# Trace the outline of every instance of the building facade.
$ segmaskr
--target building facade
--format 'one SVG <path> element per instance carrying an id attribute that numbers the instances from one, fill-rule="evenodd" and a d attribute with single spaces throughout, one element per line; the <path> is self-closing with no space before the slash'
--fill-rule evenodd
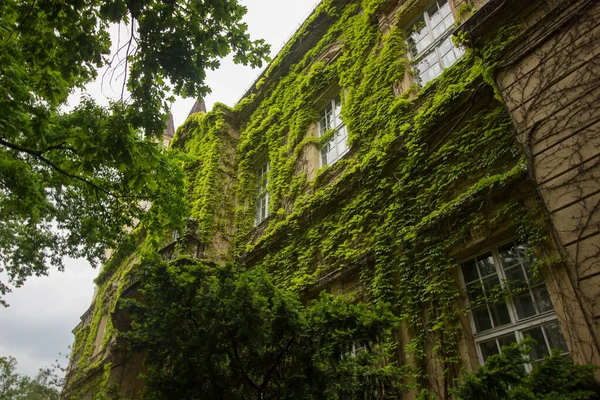
<path id="1" fill-rule="evenodd" d="M 168 261 L 177 250 L 215 262 L 234 261 L 268 270 L 279 285 L 311 297 L 323 290 L 367 300 L 382 299 L 391 302 L 403 323 L 395 338 L 400 344 L 396 359 L 416 371 L 406 399 L 423 390 L 438 398 L 449 398 L 449 389 L 465 370 L 471 372 L 506 345 L 529 336 L 537 340 L 530 357 L 533 362 L 555 349 L 581 363 L 600 365 L 600 245 L 600 92 L 599 39 L 600 4 L 590 0 L 387 0 L 328 0 L 319 5 L 234 109 L 219 105 L 207 113 L 198 105 L 170 143 L 195 158 L 186 167 L 191 214 L 187 230 L 165 240 L 161 253 Z M 142 386 L 143 354 L 128 354 L 115 333 L 128 328 L 128 317 L 117 306 L 121 298 L 136 297 L 136 245 L 115 252 L 98 279 L 98 294 L 76 330 L 64 399 L 91 398 L 100 393 L 134 399 Z"/>

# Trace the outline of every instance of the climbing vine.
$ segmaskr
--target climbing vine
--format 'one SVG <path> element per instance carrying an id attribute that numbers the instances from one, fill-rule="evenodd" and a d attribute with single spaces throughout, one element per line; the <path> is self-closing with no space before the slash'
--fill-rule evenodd
<path id="1" fill-rule="evenodd" d="M 511 122 L 490 81 L 491 72 L 502 49 L 514 33 L 508 28 L 485 48 L 470 52 L 425 88 L 408 87 L 402 94 L 395 93 L 394 86 L 412 71 L 406 55 L 405 34 L 399 26 L 384 35 L 374 22 L 379 5 L 364 1 L 361 7 L 354 3 L 339 9 L 325 8 L 321 11 L 339 16 L 321 40 L 269 87 L 261 86 L 262 95 L 241 102 L 236 111 L 250 115 L 242 124 L 237 156 L 238 182 L 237 238 L 233 256 L 269 271 L 280 285 L 297 291 L 306 290 L 327 273 L 351 270 L 359 264 L 361 279 L 372 301 L 391 301 L 412 336 L 405 349 L 414 357 L 415 376 L 426 388 L 427 358 L 432 356 L 444 373 L 444 392 L 458 373 L 458 322 L 465 311 L 460 305 L 456 275 L 457 265 L 451 253 L 471 240 L 470 232 L 483 227 L 489 231 L 508 225 L 533 247 L 542 245 L 546 230 L 538 208 L 525 206 L 524 200 L 534 195 L 526 180 L 526 163 L 515 139 Z M 312 181 L 297 160 L 314 146 L 318 148 L 322 139 L 306 134 L 317 119 L 319 98 L 334 87 L 343 97 L 342 115 L 349 132 L 350 155 L 331 166 L 321 168 Z M 269 177 L 270 219 L 257 238 L 253 218 L 257 159 L 267 153 L 271 169 Z M 327 62 L 314 61 L 337 41 L 343 43 L 342 55 Z"/>
<path id="2" fill-rule="evenodd" d="M 483 48 L 467 51 L 463 58 L 424 88 L 411 86 L 398 93 L 398 83 L 414 74 L 406 53 L 406 34 L 400 25 L 383 34 L 376 22 L 385 0 L 366 0 L 344 4 L 325 0 L 273 61 L 251 92 L 232 109 L 218 104 L 211 112 L 192 115 L 178 131 L 172 145 L 184 153 L 189 215 L 199 221 L 198 239 L 210 246 L 209 257 L 237 261 L 269 272 L 278 286 L 306 294 L 325 275 L 359 270 L 358 276 L 370 301 L 391 303 L 408 335 L 401 350 L 412 366 L 412 382 L 424 389 L 432 386 L 427 365 L 433 361 L 444 379 L 437 397 L 447 397 L 451 383 L 459 376 L 459 321 L 466 313 L 457 283 L 455 251 L 474 242 L 472 232 L 482 229 L 488 233 L 504 226 L 533 248 L 539 248 L 548 237 L 540 208 L 529 200 L 535 194 L 527 179 L 526 160 L 518 145 L 510 119 L 492 82 L 491 72 L 514 31 L 506 28 Z M 314 175 L 307 164 L 333 133 L 313 134 L 324 97 L 339 94 L 342 99 L 342 115 L 349 133 L 350 153 L 332 165 L 318 168 Z M 92 323 L 76 337 L 77 350 L 84 349 L 80 360 L 88 360 L 100 314 L 114 309 L 116 299 L 107 308 L 102 299 L 113 283 L 118 285 L 114 299 L 118 298 L 124 277 L 136 263 L 139 252 L 127 258 L 113 258 L 121 267 L 110 268 L 101 280 Z M 270 167 L 268 179 L 269 219 L 254 227 L 257 169 L 268 159 Z M 142 248 L 158 248 L 166 242 L 167 232 L 146 234 Z M 301 48 L 311 29 L 325 29 L 316 42 Z M 342 43 L 341 53 L 329 58 L 322 56 L 337 43 Z M 300 60 L 293 58 L 302 49 Z"/>

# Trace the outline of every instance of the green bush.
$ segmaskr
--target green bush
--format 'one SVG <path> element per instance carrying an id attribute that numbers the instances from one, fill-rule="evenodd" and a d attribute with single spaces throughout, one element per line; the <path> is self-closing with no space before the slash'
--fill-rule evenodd
<path id="1" fill-rule="evenodd" d="M 482 399 L 491 400 L 531 400 L 535 399 L 554 400 L 585 400 L 600 399 L 600 385 L 595 381 L 593 376 L 596 366 L 590 365 L 575 365 L 571 358 L 563 356 L 556 350 L 550 355 L 534 365 L 532 372 L 528 374 L 525 371 L 525 364 L 529 362 L 526 356 L 530 350 L 528 344 L 531 340 L 526 341 L 502 348 L 502 354 L 495 355 L 488 358 L 485 365 L 479 367 L 477 371 L 467 374 L 454 390 L 457 399 L 468 400 L 478 400 Z"/>

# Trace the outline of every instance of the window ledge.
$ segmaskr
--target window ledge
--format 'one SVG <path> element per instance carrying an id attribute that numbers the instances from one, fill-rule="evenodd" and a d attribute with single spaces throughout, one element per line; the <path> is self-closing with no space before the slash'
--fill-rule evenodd
<path id="1" fill-rule="evenodd" d="M 331 184 L 335 184 L 335 181 L 344 173 L 345 169 L 343 165 L 343 162 L 340 164 L 341 161 L 346 161 L 352 158 L 356 152 L 355 149 L 356 146 L 353 146 L 341 157 L 337 159 L 335 163 L 325 166 L 321 166 L 315 178 L 312 182 L 313 189 L 314 188 L 320 187 Z"/>
<path id="2" fill-rule="evenodd" d="M 520 320 L 518 322 L 505 325 L 478 333 L 474 333 L 473 336 L 477 341 L 484 340 L 488 337 L 496 337 L 516 331 L 521 330 L 547 322 L 557 320 L 557 316 L 554 310 L 550 310 L 543 313 Z"/>
<path id="3" fill-rule="evenodd" d="M 249 234 L 250 240 L 249 239 L 250 244 L 254 245 L 265 233 L 269 224 L 269 222 L 273 219 L 273 215 L 269 215 L 259 223 L 253 227 Z"/>

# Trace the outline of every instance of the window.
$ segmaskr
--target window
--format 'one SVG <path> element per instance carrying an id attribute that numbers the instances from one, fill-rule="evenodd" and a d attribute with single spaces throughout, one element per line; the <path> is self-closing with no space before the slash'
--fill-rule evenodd
<path id="1" fill-rule="evenodd" d="M 559 349 L 565 354 L 569 352 L 563 337 L 545 284 L 531 275 L 531 267 L 534 261 L 527 254 L 527 250 L 524 245 L 511 242 L 496 248 L 462 264 L 461 269 L 471 309 L 471 321 L 480 361 L 484 362 L 490 355 L 501 353 L 501 347 L 520 341 L 529 336 L 536 340 L 537 344 L 532 346 L 530 360 L 536 361 L 549 354 L 551 349 Z"/>
<path id="2" fill-rule="evenodd" d="M 354 358 L 358 356 L 358 354 L 362 352 L 366 352 L 368 349 L 367 344 L 364 342 L 358 342 L 354 341 L 348 351 L 341 355 L 341 358 L 344 359 L 350 357 Z"/>
<path id="3" fill-rule="evenodd" d="M 348 136 L 347 130 L 341 118 L 341 101 L 339 95 L 329 102 L 321 113 L 319 121 L 319 136 L 323 136 L 328 131 L 334 129 L 335 131 L 333 135 L 329 141 L 322 146 L 321 150 L 321 166 L 330 165 L 334 163 L 348 152 L 347 142 Z"/>
<path id="4" fill-rule="evenodd" d="M 269 213 L 268 206 L 269 208 L 269 194 L 267 185 L 268 185 L 269 162 L 267 161 L 257 170 L 258 193 L 256 207 L 255 226 L 259 225 L 263 221 L 268 217 Z"/>
<path id="5" fill-rule="evenodd" d="M 410 29 L 410 34 L 408 38 L 409 52 L 415 66 L 418 76 L 418 80 L 421 85 L 424 85 L 431 80 L 440 76 L 444 68 L 450 67 L 456 60 L 462 56 L 464 52 L 462 48 L 455 47 L 451 39 L 451 33 L 453 28 L 454 20 L 448 1 L 438 0 L 430 6 Z"/>

